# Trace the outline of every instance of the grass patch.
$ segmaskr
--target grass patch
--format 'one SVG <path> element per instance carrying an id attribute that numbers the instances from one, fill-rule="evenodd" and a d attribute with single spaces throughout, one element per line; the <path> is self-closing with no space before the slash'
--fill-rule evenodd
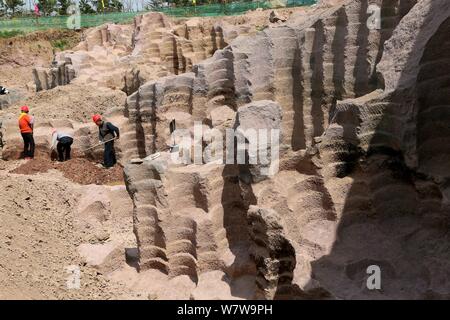
<path id="1" fill-rule="evenodd" d="M 52 47 L 61 51 L 64 51 L 69 45 L 68 41 L 64 39 L 61 39 L 52 41 L 51 42 Z"/>
<path id="2" fill-rule="evenodd" d="M 23 31 L 19 30 L 10 30 L 8 31 L 0 31 L 0 38 L 11 38 L 17 36 L 26 34 Z"/>

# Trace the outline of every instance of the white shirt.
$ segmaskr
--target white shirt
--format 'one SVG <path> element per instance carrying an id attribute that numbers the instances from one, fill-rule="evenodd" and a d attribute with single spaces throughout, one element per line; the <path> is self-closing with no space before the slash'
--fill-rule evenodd
<path id="1" fill-rule="evenodd" d="M 69 134 L 62 132 L 54 132 L 52 136 L 51 149 L 55 149 L 57 145 L 58 141 L 60 141 L 60 139 L 64 137 L 68 137 L 73 138 L 73 136 Z"/>

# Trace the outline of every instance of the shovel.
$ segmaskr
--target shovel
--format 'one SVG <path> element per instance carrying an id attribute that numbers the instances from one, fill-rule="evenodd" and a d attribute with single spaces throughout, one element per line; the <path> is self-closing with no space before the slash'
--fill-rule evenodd
<path id="1" fill-rule="evenodd" d="M 105 144 L 106 143 L 111 141 L 116 140 L 116 136 L 115 138 L 107 140 L 108 141 L 104 141 L 98 144 L 86 149 L 81 150 L 82 152 L 86 152 L 87 151 L 95 148 Z"/>

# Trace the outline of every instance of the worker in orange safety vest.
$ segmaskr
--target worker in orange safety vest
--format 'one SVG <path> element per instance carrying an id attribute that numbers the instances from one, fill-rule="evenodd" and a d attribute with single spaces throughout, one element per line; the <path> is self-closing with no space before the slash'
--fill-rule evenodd
<path id="1" fill-rule="evenodd" d="M 28 160 L 34 158 L 35 144 L 34 140 L 33 133 L 34 118 L 28 114 L 29 110 L 28 106 L 21 106 L 21 113 L 19 117 L 19 127 L 24 143 L 24 150 L 23 154 L 24 158 Z"/>

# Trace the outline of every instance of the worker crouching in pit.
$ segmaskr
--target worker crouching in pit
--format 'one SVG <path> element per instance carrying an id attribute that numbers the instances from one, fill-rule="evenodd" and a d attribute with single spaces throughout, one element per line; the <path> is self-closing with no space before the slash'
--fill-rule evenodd
<path id="1" fill-rule="evenodd" d="M 104 164 L 103 164 L 105 168 L 111 168 L 117 163 L 115 150 L 114 145 L 114 140 L 119 139 L 120 135 L 119 129 L 111 123 L 103 120 L 100 115 L 97 114 L 92 117 L 93 120 L 99 128 L 99 138 L 100 142 L 104 144 Z"/>
<path id="2" fill-rule="evenodd" d="M 53 129 L 52 132 L 52 137 L 51 146 L 50 150 L 51 154 L 56 150 L 57 150 L 58 156 L 58 161 L 63 162 L 71 159 L 71 147 L 73 143 L 73 137 L 69 134 Z"/>

